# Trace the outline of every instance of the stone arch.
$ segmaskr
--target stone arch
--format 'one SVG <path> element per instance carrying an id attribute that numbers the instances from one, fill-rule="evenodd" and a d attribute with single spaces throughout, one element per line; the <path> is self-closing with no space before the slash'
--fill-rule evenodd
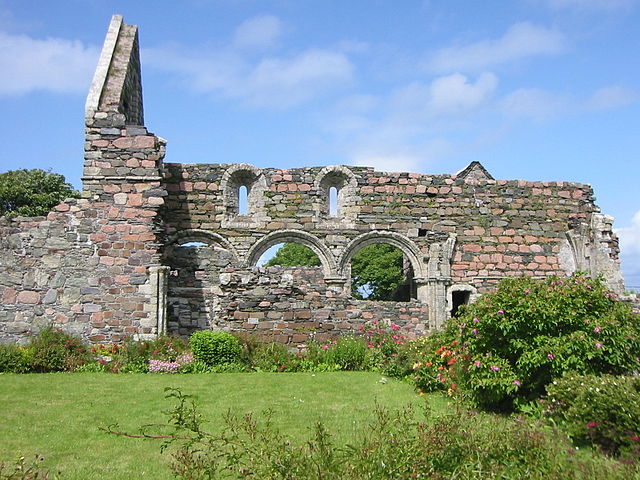
<path id="1" fill-rule="evenodd" d="M 347 167 L 340 165 L 331 165 L 321 169 L 316 176 L 314 182 L 314 186 L 319 195 L 320 200 L 315 206 L 316 216 L 325 219 L 338 220 L 347 219 L 351 220 L 355 218 L 355 213 L 357 180 L 353 172 Z M 330 213 L 330 193 L 331 188 L 336 188 L 337 192 L 337 215 L 333 216 Z"/>
<path id="2" fill-rule="evenodd" d="M 227 221 L 235 219 L 238 217 L 244 217 L 243 221 L 251 223 L 253 221 L 264 216 L 264 207 L 263 194 L 267 189 L 266 180 L 261 169 L 249 164 L 238 164 L 229 166 L 223 175 L 220 183 L 220 187 L 223 192 L 223 204 L 225 215 Z M 247 191 L 247 198 L 248 206 L 246 214 L 240 216 L 239 207 L 239 191 L 241 187 L 246 187 Z"/>
<path id="3" fill-rule="evenodd" d="M 355 253 L 362 248 L 375 243 L 387 243 L 401 250 L 411 264 L 415 278 L 423 277 L 425 274 L 420 252 L 416 244 L 404 235 L 398 233 L 387 231 L 372 231 L 360 235 L 354 238 L 347 246 L 343 252 L 338 262 L 338 270 L 341 276 L 347 278 L 349 277 L 349 265 L 352 258 Z"/>
<path id="4" fill-rule="evenodd" d="M 201 242 L 206 244 L 209 246 L 216 246 L 230 252 L 236 262 L 240 259 L 237 251 L 231 243 L 219 234 L 199 229 L 187 229 L 176 233 L 167 240 L 167 245 L 170 249 L 183 243 L 192 242 Z"/>
<path id="5" fill-rule="evenodd" d="M 294 242 L 299 243 L 311 249 L 318 257 L 322 265 L 324 276 L 328 277 L 332 276 L 336 269 L 333 256 L 329 249 L 316 237 L 303 231 L 295 230 L 281 230 L 269 234 L 263 237 L 254 244 L 249 250 L 246 261 L 246 266 L 249 267 L 255 266 L 257 262 L 265 251 L 271 247 L 280 243 Z"/>

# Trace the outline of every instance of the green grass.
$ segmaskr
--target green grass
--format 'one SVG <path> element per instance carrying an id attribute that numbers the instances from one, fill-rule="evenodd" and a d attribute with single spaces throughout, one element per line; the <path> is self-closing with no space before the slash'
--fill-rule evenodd
<path id="1" fill-rule="evenodd" d="M 347 441 L 356 427 L 372 419 L 375 404 L 392 408 L 424 403 L 410 385 L 389 379 L 385 383 L 379 374 L 360 372 L 335 372 L 337 373 L 160 375 L 148 374 L 34 374 L 24 375 L 0 374 L 0 461 L 13 461 L 19 455 L 31 457 L 37 453 L 45 457 L 44 468 L 62 472 L 64 479 L 92 479 L 171 478 L 167 465 L 169 457 L 159 453 L 160 441 L 135 439 L 106 434 L 97 428 L 117 423 L 121 430 L 135 432 L 140 425 L 151 423 L 165 423 L 166 417 L 160 413 L 173 405 L 164 398 L 164 387 L 175 387 L 196 396 L 209 430 L 216 430 L 228 409 L 238 413 L 272 411 L 272 419 L 282 432 L 298 440 L 310 437 L 309 428 L 318 420 L 323 421 L 337 442 Z M 428 397 L 433 410 L 440 411 L 447 409 L 447 401 L 442 397 Z"/>

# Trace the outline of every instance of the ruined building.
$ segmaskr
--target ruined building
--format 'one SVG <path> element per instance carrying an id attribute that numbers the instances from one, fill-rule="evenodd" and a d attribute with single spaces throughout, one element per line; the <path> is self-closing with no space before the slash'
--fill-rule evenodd
<path id="1" fill-rule="evenodd" d="M 391 321 L 420 333 L 438 328 L 457 307 L 490 290 L 500 278 L 516 275 L 541 276 L 581 271 L 604 275 L 613 291 L 623 292 L 616 237 L 612 234 L 612 218 L 600 213 L 589 185 L 551 181 L 496 180 L 476 161 L 455 175 L 377 172 L 371 168 L 342 166 L 307 167 L 294 169 L 258 168 L 249 164 L 185 164 L 164 162 L 166 141 L 148 131 L 144 125 L 137 28 L 113 16 L 86 103 L 83 198 L 62 202 L 45 218 L 0 219 L 0 342 L 19 342 L 44 325 L 54 325 L 93 342 L 119 341 L 128 336 L 144 338 L 164 332 L 185 334 L 207 328 L 254 332 L 279 342 L 297 343 L 352 331 L 370 320 Z M 380 242 L 391 244 L 404 252 L 409 300 L 404 302 L 376 302 L 353 299 L 350 294 L 350 260 L 361 247 Z M 268 248 L 283 242 L 299 242 L 314 251 L 322 262 L 320 268 L 258 268 L 255 263 Z M 240 207 L 240 196 L 246 196 L 247 212 Z"/>

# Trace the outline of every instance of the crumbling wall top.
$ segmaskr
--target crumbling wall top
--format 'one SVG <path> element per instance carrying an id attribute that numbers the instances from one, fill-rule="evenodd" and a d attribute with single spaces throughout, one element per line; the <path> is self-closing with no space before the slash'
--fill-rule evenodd
<path id="1" fill-rule="evenodd" d="M 114 15 L 111 20 L 96 70 L 90 87 L 85 106 L 85 121 L 88 126 L 93 125 L 96 118 L 96 113 L 101 112 L 103 118 L 105 113 L 117 117 L 116 123 L 131 125 L 144 125 L 140 60 L 138 43 L 137 26 L 124 24 L 122 15 Z"/>

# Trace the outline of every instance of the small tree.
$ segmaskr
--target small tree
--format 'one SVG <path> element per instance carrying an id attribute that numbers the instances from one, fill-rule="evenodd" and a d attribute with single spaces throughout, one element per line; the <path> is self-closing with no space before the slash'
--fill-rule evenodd
<path id="1" fill-rule="evenodd" d="M 65 179 L 62 175 L 35 169 L 29 170 L 21 169 L 7 172 L 0 174 L 0 216 L 14 217 L 19 216 L 35 216 L 46 215 L 53 207 L 66 198 L 77 198 L 79 195 Z"/>

